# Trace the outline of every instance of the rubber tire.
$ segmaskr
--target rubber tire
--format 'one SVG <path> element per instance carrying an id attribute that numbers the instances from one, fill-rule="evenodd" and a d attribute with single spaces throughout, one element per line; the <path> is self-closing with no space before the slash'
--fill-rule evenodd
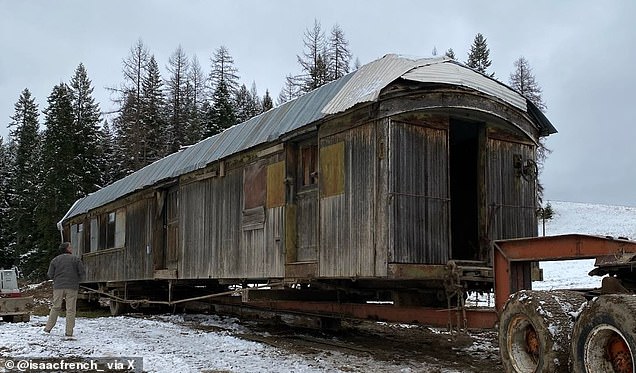
<path id="1" fill-rule="evenodd" d="M 501 360 L 506 372 L 513 373 L 548 373 L 569 372 L 570 339 L 573 326 L 575 313 L 579 311 L 585 302 L 585 298 L 581 294 L 570 291 L 542 291 L 522 290 L 512 295 L 506 303 L 499 319 L 499 344 Z M 527 326 L 532 326 L 537 333 L 539 344 L 539 352 L 536 360 L 524 349 L 525 343 L 525 331 Z"/>
<path id="2" fill-rule="evenodd" d="M 634 356 L 636 352 L 636 296 L 630 295 L 603 295 L 588 303 L 579 315 L 574 327 L 572 341 L 572 371 L 576 373 L 599 372 L 616 373 L 611 365 L 604 357 L 605 351 L 600 351 L 596 349 L 586 351 L 587 346 L 597 344 L 603 344 L 604 332 L 611 331 L 619 333 L 631 351 L 632 359 L 632 371 L 636 371 Z M 586 370 L 586 363 L 591 368 Z M 599 354 L 593 354 L 594 350 Z"/>

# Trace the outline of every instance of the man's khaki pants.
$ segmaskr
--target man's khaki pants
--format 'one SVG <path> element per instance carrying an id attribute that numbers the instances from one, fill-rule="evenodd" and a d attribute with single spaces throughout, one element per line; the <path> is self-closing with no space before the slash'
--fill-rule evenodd
<path id="1" fill-rule="evenodd" d="M 66 336 L 72 336 L 75 323 L 76 305 L 78 290 L 72 289 L 53 289 L 53 303 L 45 329 L 45 331 L 50 332 L 55 325 L 58 317 L 61 311 L 62 301 L 64 298 L 66 301 Z"/>

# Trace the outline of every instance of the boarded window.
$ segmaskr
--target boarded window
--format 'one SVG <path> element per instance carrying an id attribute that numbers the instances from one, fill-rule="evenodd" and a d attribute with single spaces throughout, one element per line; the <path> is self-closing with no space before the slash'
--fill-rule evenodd
<path id="1" fill-rule="evenodd" d="M 283 206 L 285 202 L 285 162 L 281 161 L 267 166 L 267 207 L 269 208 Z"/>
<path id="2" fill-rule="evenodd" d="M 246 210 L 265 205 L 266 199 L 266 185 L 267 169 L 265 163 L 261 161 L 250 165 L 245 168 L 244 173 L 243 196 L 244 194 L 244 209 Z"/>
<path id="3" fill-rule="evenodd" d="M 77 224 L 71 225 L 71 230 L 70 239 L 71 245 L 74 249 L 74 251 L 81 254 L 85 253 L 84 236 L 84 224 L 80 223 L 81 224 Z"/>
<path id="4" fill-rule="evenodd" d="M 300 168 L 300 185 L 301 187 L 313 185 L 317 184 L 318 179 L 317 166 L 317 149 L 318 149 L 316 145 L 307 145 L 300 147 L 300 160 L 299 164 Z"/>
<path id="5" fill-rule="evenodd" d="M 344 142 L 339 142 L 332 145 L 322 147 L 320 151 L 320 163 L 321 185 L 321 196 L 325 197 L 332 196 L 344 193 L 345 182 L 344 171 L 344 160 L 345 146 Z"/>

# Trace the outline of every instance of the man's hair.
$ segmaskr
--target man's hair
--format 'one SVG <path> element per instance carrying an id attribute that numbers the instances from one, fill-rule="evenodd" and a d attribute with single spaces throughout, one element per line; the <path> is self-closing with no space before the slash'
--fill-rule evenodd
<path id="1" fill-rule="evenodd" d="M 67 250 L 70 245 L 70 242 L 64 242 L 59 245 L 59 250 L 60 254 L 68 253 L 67 252 Z"/>

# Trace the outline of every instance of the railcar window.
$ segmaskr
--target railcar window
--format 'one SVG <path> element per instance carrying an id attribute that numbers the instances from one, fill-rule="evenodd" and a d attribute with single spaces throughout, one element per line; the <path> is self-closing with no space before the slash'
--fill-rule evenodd
<path id="1" fill-rule="evenodd" d="M 317 153 L 318 149 L 317 145 L 309 145 L 300 148 L 300 156 L 301 182 L 301 187 L 313 185 L 316 185 L 318 180 L 317 173 Z"/>
<path id="2" fill-rule="evenodd" d="M 114 212 L 112 212 L 108 214 L 106 233 L 106 248 L 111 248 L 115 247 L 115 236 L 116 228 L 115 230 L 116 224 L 116 220 L 115 218 L 116 216 Z"/>

